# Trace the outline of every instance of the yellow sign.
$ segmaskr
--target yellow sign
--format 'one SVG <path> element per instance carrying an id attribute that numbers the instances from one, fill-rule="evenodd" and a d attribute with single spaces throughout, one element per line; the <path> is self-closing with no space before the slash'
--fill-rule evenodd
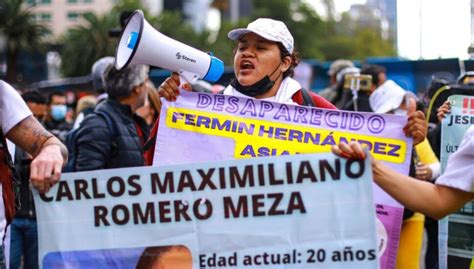
<path id="1" fill-rule="evenodd" d="M 229 138 L 235 141 L 234 155 L 235 159 L 254 157 L 329 152 L 332 145 L 342 142 L 356 141 L 367 146 L 375 158 L 392 163 L 404 163 L 407 149 L 405 141 L 397 139 L 386 138 L 337 130 L 331 130 L 300 125 L 280 123 L 262 120 L 257 120 L 234 116 L 181 108 L 169 107 L 166 119 L 167 126 L 171 128 L 209 135 Z"/>

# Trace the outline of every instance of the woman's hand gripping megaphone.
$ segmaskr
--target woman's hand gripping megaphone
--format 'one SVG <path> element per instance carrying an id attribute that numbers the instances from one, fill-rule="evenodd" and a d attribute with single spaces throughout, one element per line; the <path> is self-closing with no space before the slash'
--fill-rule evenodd
<path id="1" fill-rule="evenodd" d="M 159 86 L 158 91 L 160 97 L 164 97 L 167 101 L 176 101 L 177 97 L 180 93 L 180 88 L 184 89 L 182 90 L 192 91 L 192 87 L 190 83 L 188 82 L 183 81 L 183 84 L 181 84 L 182 77 L 180 77 L 178 73 L 174 72 L 173 72 L 171 76 L 169 77 Z"/>

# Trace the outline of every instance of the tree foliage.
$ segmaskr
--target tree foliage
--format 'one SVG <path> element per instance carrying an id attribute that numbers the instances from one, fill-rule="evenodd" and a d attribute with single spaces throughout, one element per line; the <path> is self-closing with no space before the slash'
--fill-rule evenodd
<path id="1" fill-rule="evenodd" d="M 362 25 L 350 17 L 348 13 L 343 13 L 339 22 L 334 20 L 333 8 L 333 4 L 331 0 L 324 1 L 328 13 L 327 20 L 322 20 L 315 10 L 303 1 L 279 0 L 261 0 L 259 1 L 254 1 L 254 11 L 252 15 L 253 18 L 262 17 L 268 17 L 284 21 L 287 25 L 295 40 L 295 47 L 300 53 L 303 58 L 308 58 L 322 60 L 331 60 L 342 58 L 357 60 L 363 59 L 368 57 L 385 56 L 392 56 L 396 54 L 395 50 L 390 41 L 382 38 L 381 29 L 373 26 L 378 25 L 375 18 L 373 18 L 373 25 Z M 370 14 L 365 15 L 367 18 Z"/>
<path id="2" fill-rule="evenodd" d="M 62 74 L 67 77 L 70 76 L 81 76 L 90 74 L 92 64 L 98 59 L 105 56 L 112 56 L 115 52 L 116 41 L 109 37 L 109 30 L 119 25 L 116 13 L 110 13 L 102 16 L 98 16 L 94 14 L 85 14 L 84 19 L 87 23 L 83 26 L 78 26 L 71 29 L 67 32 L 63 38 L 63 47 L 61 53 L 62 58 L 61 67 Z"/>
<path id="3" fill-rule="evenodd" d="M 150 23 L 159 31 L 163 34 L 169 37 L 184 43 L 189 44 L 199 49 L 206 50 L 210 45 L 207 39 L 210 33 L 206 31 L 199 33 L 195 32 L 193 28 L 190 24 L 186 22 L 180 13 L 176 11 L 163 11 L 158 17 L 150 19 Z"/>
<path id="4" fill-rule="evenodd" d="M 195 32 L 192 26 L 188 24 L 182 14 L 178 12 L 164 11 L 157 17 L 151 16 L 145 12 L 145 16 L 152 26 L 165 35 L 203 51 L 210 51 L 225 62 L 226 66 L 231 66 L 233 62 L 233 50 L 235 42 L 228 39 L 227 33 L 234 28 L 245 27 L 251 21 L 259 17 L 266 17 L 280 20 L 286 23 L 295 40 L 295 47 L 302 58 L 325 61 L 340 58 L 362 60 L 368 57 L 381 56 L 395 56 L 395 49 L 388 40 L 383 39 L 380 33 L 380 29 L 369 25 L 361 26 L 346 13 L 342 15 L 339 21 L 334 20 L 335 14 L 330 14 L 325 20 L 320 17 L 316 11 L 302 0 L 259 0 L 253 2 L 252 14 L 247 18 L 242 18 L 238 23 L 222 20 L 220 29 L 215 40 L 209 41 L 209 31 Z M 108 37 L 108 30 L 119 26 L 120 12 L 128 10 L 143 9 L 139 1 L 131 0 L 120 0 L 110 13 L 100 17 L 96 16 L 86 17 L 87 24 L 70 30 L 63 40 L 64 48 L 62 55 L 63 59 L 63 74 L 67 76 L 76 76 L 90 73 L 90 67 L 97 58 L 114 54 L 118 40 Z M 334 8 L 331 0 L 324 0 L 327 12 L 333 12 Z"/>
<path id="5" fill-rule="evenodd" d="M 132 0 L 121 0 L 117 2 L 117 4 L 113 7 L 112 11 L 117 14 L 119 14 L 124 11 L 131 11 L 139 9 L 144 11 L 147 16 L 146 11 L 140 1 Z"/>
<path id="6" fill-rule="evenodd" d="M 134 10 L 143 8 L 139 1 L 131 0 L 120 0 L 110 12 L 103 15 L 99 15 L 92 13 L 83 14 L 84 24 L 69 29 L 61 39 L 62 46 L 61 55 L 62 59 L 61 66 L 61 71 L 63 75 L 67 77 L 74 76 L 82 76 L 90 74 L 93 63 L 97 60 L 105 56 L 114 56 L 118 42 L 118 38 L 110 36 L 109 31 L 113 29 L 120 29 L 120 16 L 121 12 Z"/>
<path id="7" fill-rule="evenodd" d="M 6 48 L 7 70 L 6 80 L 10 82 L 16 82 L 16 72 L 17 60 L 20 50 L 31 51 L 35 50 L 38 51 L 45 48 L 44 44 L 46 39 L 50 33 L 50 30 L 46 27 L 36 22 L 34 15 L 31 11 L 31 6 L 25 8 L 25 4 L 23 0 L 1 0 L 4 2 L 0 4 L 0 30 L 4 35 L 6 39 Z"/>

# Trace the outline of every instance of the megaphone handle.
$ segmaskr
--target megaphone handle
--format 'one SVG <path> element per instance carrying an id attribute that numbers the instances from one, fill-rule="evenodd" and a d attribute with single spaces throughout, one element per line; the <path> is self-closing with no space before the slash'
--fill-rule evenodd
<path id="1" fill-rule="evenodd" d="M 181 90 L 185 90 L 182 86 L 183 84 L 188 83 L 193 84 L 197 81 L 199 77 L 198 75 L 187 71 L 181 70 L 178 71 L 180 82 L 181 83 L 179 87 Z"/>
<path id="2" fill-rule="evenodd" d="M 179 78 L 180 80 L 180 85 L 178 87 L 179 91 L 187 91 L 187 89 L 183 86 L 188 83 L 184 78 L 180 76 Z"/>

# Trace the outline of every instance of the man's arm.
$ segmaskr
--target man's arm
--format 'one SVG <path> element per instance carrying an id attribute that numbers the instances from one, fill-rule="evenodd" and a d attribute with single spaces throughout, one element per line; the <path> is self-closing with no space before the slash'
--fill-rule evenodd
<path id="1" fill-rule="evenodd" d="M 37 188 L 41 192 L 47 192 L 51 186 L 59 180 L 62 168 L 67 161 L 67 149 L 61 142 L 50 133 L 32 116 L 28 116 L 12 128 L 6 135 L 7 138 L 26 151 L 31 154 L 34 158 L 31 164 L 30 180 L 33 186 Z"/>

